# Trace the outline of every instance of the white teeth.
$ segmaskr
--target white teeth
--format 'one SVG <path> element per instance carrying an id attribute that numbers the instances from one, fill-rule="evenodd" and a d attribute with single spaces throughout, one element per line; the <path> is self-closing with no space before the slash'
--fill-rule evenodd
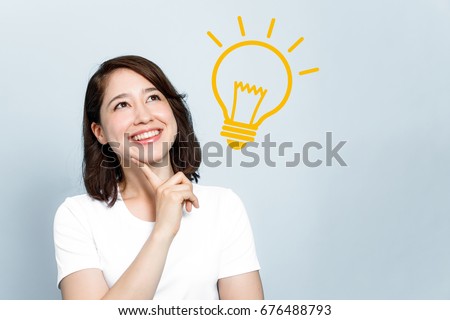
<path id="1" fill-rule="evenodd" d="M 139 141 L 141 140 L 150 138 L 159 134 L 160 132 L 160 130 L 154 130 L 146 132 L 145 133 L 134 136 L 133 139 L 135 141 Z"/>

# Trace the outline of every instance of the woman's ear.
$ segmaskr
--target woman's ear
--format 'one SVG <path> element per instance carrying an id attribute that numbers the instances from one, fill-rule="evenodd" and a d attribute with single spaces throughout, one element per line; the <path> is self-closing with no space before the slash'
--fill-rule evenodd
<path id="1" fill-rule="evenodd" d="M 104 134 L 104 133 L 103 129 L 101 125 L 94 122 L 91 125 L 91 129 L 93 133 L 96 137 L 99 142 L 103 145 L 107 143 L 107 140 Z"/>

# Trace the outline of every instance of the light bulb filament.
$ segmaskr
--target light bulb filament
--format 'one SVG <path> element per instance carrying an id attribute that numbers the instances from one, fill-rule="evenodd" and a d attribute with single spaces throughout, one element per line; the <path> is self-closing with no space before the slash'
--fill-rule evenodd
<path id="1" fill-rule="evenodd" d="M 245 92 L 245 91 L 249 94 L 254 94 L 252 95 L 258 96 L 259 94 L 259 98 L 254 108 L 251 119 L 250 118 L 249 124 L 253 124 L 257 113 L 262 102 L 268 90 L 261 87 L 258 88 L 254 85 L 251 86 L 249 83 L 245 83 L 245 84 L 241 81 L 235 81 L 234 84 L 234 92 L 232 110 L 231 115 L 231 119 L 234 120 L 236 109 L 238 94 L 239 90 L 241 92 Z"/>

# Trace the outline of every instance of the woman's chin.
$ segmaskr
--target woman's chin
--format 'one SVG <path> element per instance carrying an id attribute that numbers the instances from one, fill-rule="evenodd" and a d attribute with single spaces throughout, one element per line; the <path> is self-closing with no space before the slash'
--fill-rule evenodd
<path id="1" fill-rule="evenodd" d="M 171 166 L 170 162 L 169 157 L 166 157 L 155 155 L 152 157 L 147 157 L 145 156 L 139 159 L 140 161 L 141 162 L 146 164 L 152 167 L 159 168 L 165 167 L 168 166 L 170 167 Z"/>

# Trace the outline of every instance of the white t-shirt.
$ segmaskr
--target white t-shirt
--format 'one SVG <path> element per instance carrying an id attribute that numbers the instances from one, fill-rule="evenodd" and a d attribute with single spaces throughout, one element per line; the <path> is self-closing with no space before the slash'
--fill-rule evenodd
<path id="1" fill-rule="evenodd" d="M 218 299 L 217 283 L 218 279 L 257 270 L 260 268 L 256 254 L 252 232 L 245 208 L 240 199 L 232 190 L 218 187 L 201 186 L 194 183 L 194 193 L 199 198 L 200 209 L 195 208 L 189 213 L 183 212 L 180 228 L 171 245 L 161 279 L 153 299 Z M 108 208 L 105 203 L 91 198 L 85 194 L 67 198 L 57 211 L 54 223 L 55 252 L 58 270 L 58 285 L 65 276 L 82 269 L 95 268 L 101 269 L 109 288 L 115 283 L 136 257 L 153 228 L 154 222 L 144 221 L 134 216 L 127 208 L 120 196 L 113 208 Z"/>

